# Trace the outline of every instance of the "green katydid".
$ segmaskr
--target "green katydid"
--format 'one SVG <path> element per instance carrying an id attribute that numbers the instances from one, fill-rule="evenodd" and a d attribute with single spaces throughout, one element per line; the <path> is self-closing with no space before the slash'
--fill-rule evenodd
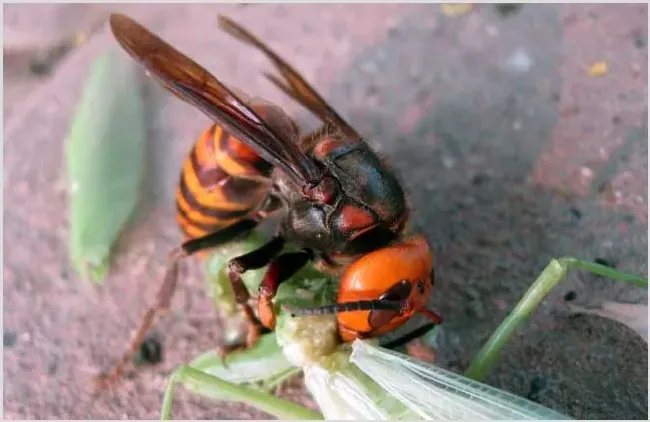
<path id="1" fill-rule="evenodd" d="M 281 419 L 321 419 L 323 415 L 267 393 L 269 387 L 303 369 L 307 388 L 316 399 L 326 418 L 373 418 L 408 419 L 438 416 L 446 418 L 462 416 L 527 419 L 561 419 L 566 417 L 523 399 L 479 383 L 501 352 L 511 336 L 555 285 L 559 283 L 571 268 L 577 268 L 647 289 L 647 279 L 618 271 L 602 265 L 567 257 L 552 260 L 481 350 L 463 377 L 386 350 L 368 342 L 359 342 L 334 348 L 321 338 L 331 336 L 336 324 L 330 319 L 319 317 L 292 318 L 280 311 L 277 329 L 251 350 L 235 353 L 227 358 L 228 369 L 237 370 L 237 380 L 232 373 L 226 373 L 223 364 L 213 351 L 202 356 L 189 365 L 177 369 L 170 379 L 163 403 L 162 419 L 170 418 L 174 388 L 178 382 L 197 393 L 216 399 L 246 403 Z M 277 303 L 320 302 L 332 297 L 331 282 L 320 275 L 320 284 L 305 279 L 302 271 L 291 279 L 278 294 Z M 445 400 L 430 403 L 425 398 L 433 392 L 439 394 L 444 391 Z M 308 286 L 313 295 L 310 299 L 295 293 Z M 267 360 L 282 362 L 288 366 L 262 364 Z M 408 390 L 413 384 L 422 388 L 420 393 Z M 230 254 L 221 254 L 219 260 L 224 264 Z M 268 369 L 263 375 L 253 369 L 263 367 Z M 355 397 L 356 405 L 345 401 L 351 395 Z M 319 349 L 312 348 L 313 344 L 328 345 Z M 402 375 L 400 382 L 396 382 L 396 374 Z M 247 238 L 250 247 L 256 240 Z M 255 373 L 254 377 L 245 378 L 247 373 Z M 413 394 L 421 396 L 414 401 Z M 473 399 L 466 398 L 471 392 Z M 254 281 L 248 280 L 253 288 Z"/>

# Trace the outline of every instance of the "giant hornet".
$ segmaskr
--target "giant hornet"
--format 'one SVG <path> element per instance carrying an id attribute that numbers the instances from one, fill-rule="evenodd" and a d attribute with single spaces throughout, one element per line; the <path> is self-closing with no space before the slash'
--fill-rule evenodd
<path id="1" fill-rule="evenodd" d="M 341 277 L 336 304 L 324 307 L 292 310 L 295 315 L 336 313 L 341 340 L 345 342 L 381 335 L 396 329 L 418 312 L 437 324 L 442 320 L 435 312 L 425 308 L 434 281 L 431 251 L 427 240 L 419 235 L 407 236 L 405 232 L 409 211 L 404 190 L 388 166 L 363 139 L 293 68 L 255 36 L 229 18 L 219 16 L 219 25 L 226 33 L 264 53 L 276 67 L 282 78 L 266 73 L 269 80 L 286 94 L 304 106 L 323 122 L 319 129 L 302 137 L 296 123 L 278 107 L 260 99 L 249 99 L 243 94 L 228 88 L 202 67 L 132 19 L 122 14 L 110 16 L 110 27 L 119 44 L 166 89 L 203 112 L 215 122 L 200 135 L 185 160 L 176 192 L 177 221 L 186 238 L 185 242 L 171 253 L 168 268 L 155 305 L 148 310 L 135 333 L 128 350 L 104 380 L 110 382 L 120 377 L 126 365 L 137 351 L 157 314 L 168 308 L 177 283 L 179 263 L 182 258 L 219 246 L 249 233 L 270 215 L 280 215 L 280 222 L 274 236 L 262 247 L 228 261 L 228 273 L 237 301 L 246 317 L 247 333 L 244 347 L 253 347 L 263 330 L 274 329 L 277 314 L 272 301 L 280 284 L 312 260 L 317 270 Z M 241 278 L 246 271 L 268 266 L 259 289 L 256 315 L 251 304 L 251 297 Z M 299 246 L 299 251 L 281 253 L 286 242 Z"/>

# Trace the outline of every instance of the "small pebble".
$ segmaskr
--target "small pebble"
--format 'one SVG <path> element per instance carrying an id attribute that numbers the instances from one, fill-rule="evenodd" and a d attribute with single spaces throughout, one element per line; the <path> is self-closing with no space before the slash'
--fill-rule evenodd
<path id="1" fill-rule="evenodd" d="M 590 178 L 593 177 L 593 171 L 591 168 L 584 166 L 580 168 L 580 171 L 582 176 L 586 178 Z"/>
<path id="2" fill-rule="evenodd" d="M 17 335 L 15 332 L 9 331 L 4 331 L 3 334 L 3 346 L 8 348 L 12 347 L 16 344 L 17 340 Z"/>
<path id="3" fill-rule="evenodd" d="M 607 62 L 601 61 L 593 64 L 589 67 L 588 72 L 589 76 L 596 77 L 605 76 L 608 72 L 608 66 Z"/>
<path id="4" fill-rule="evenodd" d="M 483 174 L 476 174 L 472 177 L 471 182 L 471 184 L 476 186 L 484 184 L 489 179 L 488 176 L 487 176 Z"/>
<path id="5" fill-rule="evenodd" d="M 66 269 L 61 269 L 59 273 L 59 277 L 63 280 L 68 280 L 70 276 L 69 271 Z"/>
<path id="6" fill-rule="evenodd" d="M 153 365 L 159 363 L 162 359 L 162 344 L 157 338 L 153 337 L 147 337 L 141 346 L 134 360 L 139 363 L 149 364 Z"/>
<path id="7" fill-rule="evenodd" d="M 598 257 L 594 259 L 595 264 L 596 263 L 605 266 L 615 269 L 616 267 L 614 263 L 604 258 Z"/>
<path id="8" fill-rule="evenodd" d="M 591 181 L 594 176 L 594 172 L 591 168 L 584 166 L 580 168 L 580 175 L 582 178 L 584 183 L 587 184 L 591 183 Z"/>
<path id="9" fill-rule="evenodd" d="M 647 45 L 647 41 L 646 38 L 642 32 L 639 31 L 634 33 L 634 44 L 637 48 L 642 49 Z"/>
<path id="10" fill-rule="evenodd" d="M 632 223 L 636 221 L 636 216 L 632 214 L 625 214 L 623 217 L 624 221 L 628 223 Z"/>
<path id="11" fill-rule="evenodd" d="M 514 3 L 506 3 L 504 4 L 496 4 L 495 7 L 499 14 L 503 16 L 508 16 L 516 13 L 520 10 L 523 5 L 522 4 Z"/>
<path id="12" fill-rule="evenodd" d="M 582 212 L 578 209 L 574 207 L 573 207 L 569 209 L 570 214 L 576 219 L 581 219 L 582 215 Z"/>
<path id="13" fill-rule="evenodd" d="M 52 356 L 48 359 L 47 372 L 50 376 L 51 375 L 55 374 L 58 368 L 58 360 L 56 356 Z"/>
<path id="14" fill-rule="evenodd" d="M 33 60 L 29 63 L 29 69 L 32 74 L 36 76 L 45 76 L 49 74 L 52 68 L 50 63 L 46 60 L 38 58 Z"/>
<path id="15" fill-rule="evenodd" d="M 539 400 L 539 396 L 542 391 L 547 388 L 548 382 L 544 377 L 536 376 L 531 380 L 530 389 L 527 398 L 530 400 L 535 401 Z"/>
<path id="16" fill-rule="evenodd" d="M 454 167 L 455 163 L 455 162 L 453 158 L 448 156 L 443 156 L 442 159 L 442 163 L 444 167 L 448 169 L 452 169 Z"/>
<path id="17" fill-rule="evenodd" d="M 529 72 L 533 65 L 533 60 L 529 53 L 523 48 L 519 48 L 509 55 L 506 61 L 506 67 L 511 70 L 519 72 Z"/>
<path id="18" fill-rule="evenodd" d="M 469 3 L 442 3 L 442 10 L 445 15 L 449 17 L 457 16 L 461 16 L 467 14 L 473 10 L 473 4 Z"/>
<path id="19" fill-rule="evenodd" d="M 566 302 L 570 302 L 575 300 L 577 297 L 577 293 L 574 291 L 569 291 L 564 295 L 564 299 Z"/>

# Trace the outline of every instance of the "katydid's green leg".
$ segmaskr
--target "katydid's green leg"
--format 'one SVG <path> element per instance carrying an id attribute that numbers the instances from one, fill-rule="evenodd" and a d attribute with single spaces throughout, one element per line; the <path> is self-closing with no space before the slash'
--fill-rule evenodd
<path id="1" fill-rule="evenodd" d="M 301 370 L 300 368 L 296 368 L 286 372 L 275 377 L 270 378 L 264 381 L 260 386 L 261 390 L 268 392 L 272 390 L 277 391 L 278 388 L 282 387 L 284 383 L 292 377 L 300 372 Z"/>
<path id="2" fill-rule="evenodd" d="M 233 384 L 188 366 L 183 366 L 176 369 L 170 377 L 164 396 L 161 412 L 161 420 L 169 420 L 171 416 L 171 410 L 176 384 L 180 382 L 187 388 L 195 393 L 217 400 L 240 402 L 249 405 L 267 413 L 279 419 L 300 420 L 323 420 L 323 415 L 283 399 L 278 398 L 270 394 L 241 385 Z"/>
<path id="3" fill-rule="evenodd" d="M 647 288 L 647 279 L 631 274 L 618 271 L 606 266 L 569 257 L 553 259 L 538 277 L 514 309 L 503 321 L 480 351 L 464 375 L 469 378 L 479 381 L 483 380 L 488 370 L 497 358 L 516 329 L 524 323 L 526 319 L 553 287 L 561 281 L 573 266 L 603 276 L 611 278 L 617 281 L 626 282 L 641 287 Z"/>
<path id="4" fill-rule="evenodd" d="M 604 265 L 598 264 L 594 262 L 584 261 L 575 258 L 565 257 L 566 258 L 561 258 L 557 261 L 563 262 L 569 267 L 573 266 L 593 273 L 599 275 L 610 278 L 617 281 L 626 282 L 647 289 L 648 285 L 648 280 L 642 277 L 640 277 L 634 274 L 625 273 Z"/>

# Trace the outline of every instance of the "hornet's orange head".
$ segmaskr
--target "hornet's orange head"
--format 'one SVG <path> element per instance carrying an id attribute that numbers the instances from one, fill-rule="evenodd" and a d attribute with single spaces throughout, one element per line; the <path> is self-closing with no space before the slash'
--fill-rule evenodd
<path id="1" fill-rule="evenodd" d="M 433 261 L 431 251 L 427 241 L 422 236 L 414 236 L 402 242 L 368 253 L 354 262 L 346 269 L 340 282 L 337 305 L 352 302 L 369 302 L 374 301 L 376 305 L 368 305 L 372 310 L 351 310 L 337 313 L 341 336 L 344 341 L 350 341 L 358 337 L 370 337 L 387 333 L 396 329 L 425 307 L 433 287 Z M 392 307 L 382 305 L 392 303 Z"/>

